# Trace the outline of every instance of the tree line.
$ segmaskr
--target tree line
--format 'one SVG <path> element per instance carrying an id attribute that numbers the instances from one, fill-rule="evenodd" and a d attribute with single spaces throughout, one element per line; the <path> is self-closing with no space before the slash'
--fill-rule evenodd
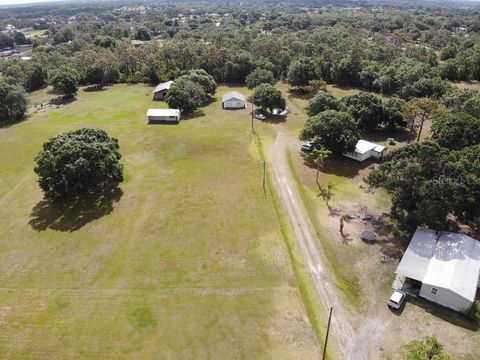
<path id="1" fill-rule="evenodd" d="M 23 87 L 28 93 L 51 83 L 60 94 L 71 95 L 78 86 L 102 86 L 109 83 L 124 82 L 147 82 L 152 84 L 177 78 L 192 70 L 203 69 L 218 83 L 245 83 L 251 88 L 278 80 L 287 80 L 295 87 L 317 89 L 322 82 L 359 87 L 366 91 L 374 91 L 408 100 L 417 97 L 441 98 L 452 90 L 448 80 L 466 79 L 480 80 L 480 51 L 477 33 L 480 29 L 475 13 L 453 7 L 438 10 L 417 8 L 417 13 L 401 7 L 373 11 L 368 3 L 354 12 L 338 8 L 305 10 L 289 4 L 249 6 L 238 7 L 232 4 L 201 6 L 194 10 L 182 4 L 172 7 L 145 5 L 148 11 L 122 10 L 109 3 L 92 6 L 48 7 L 51 15 L 33 10 L 27 15 L 10 10 L 8 18 L 1 20 L 3 24 L 12 23 L 17 26 L 37 26 L 47 27 L 46 37 L 33 39 L 32 61 L 0 60 L 0 82 Z M 130 44 L 133 39 L 147 41 L 138 47 Z M 40 13 L 46 18 L 37 19 Z M 68 79 L 58 80 L 68 74 Z M 63 82 L 77 85 L 67 86 Z"/>

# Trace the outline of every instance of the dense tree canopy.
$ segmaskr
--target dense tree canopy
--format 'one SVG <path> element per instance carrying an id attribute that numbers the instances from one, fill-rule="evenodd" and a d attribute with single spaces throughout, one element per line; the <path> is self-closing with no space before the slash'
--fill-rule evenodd
<path id="1" fill-rule="evenodd" d="M 207 95 L 203 87 L 198 83 L 193 81 L 187 76 L 182 76 L 175 81 L 170 88 L 165 99 L 170 108 L 179 109 L 184 114 L 191 114 L 205 103 L 207 99 Z"/>
<path id="2" fill-rule="evenodd" d="M 426 121 L 429 120 L 438 113 L 439 109 L 439 104 L 435 101 L 429 98 L 415 98 L 406 103 L 403 109 L 403 116 L 409 127 L 412 138 L 417 136 L 417 142 L 420 141 L 423 129 Z"/>
<path id="3" fill-rule="evenodd" d="M 447 222 L 447 217 L 450 213 L 455 216 L 461 221 L 471 221 L 479 216 L 480 212 L 474 203 L 480 200 L 480 190 L 478 186 L 480 178 L 480 147 L 478 146 L 452 152 L 433 141 L 425 141 L 394 150 L 387 156 L 386 161 L 368 175 L 366 182 L 373 187 L 386 189 L 392 196 L 392 214 L 404 224 L 414 227 L 420 225 L 424 225 L 437 229 L 445 229 Z"/>
<path id="4" fill-rule="evenodd" d="M 335 155 L 340 155 L 344 153 L 353 151 L 360 137 L 357 125 L 355 121 L 349 113 L 332 110 L 328 110 L 308 119 L 304 127 L 301 132 L 300 137 L 303 140 L 309 140 L 314 139 L 317 146 L 329 150 Z"/>
<path id="5" fill-rule="evenodd" d="M 261 84 L 255 88 L 252 97 L 252 103 L 264 110 L 268 109 L 271 112 L 276 108 L 284 109 L 286 105 L 286 102 L 282 95 L 280 91 L 269 84 Z"/>
<path id="6" fill-rule="evenodd" d="M 308 85 L 310 81 L 314 80 L 318 77 L 315 72 L 315 66 L 312 59 L 306 58 L 301 58 L 292 62 L 288 70 L 288 79 L 289 83 L 293 86 L 300 87 L 304 87 Z"/>
<path id="7" fill-rule="evenodd" d="M 206 72 L 205 70 L 201 69 L 197 69 L 189 71 L 187 75 L 185 75 L 188 79 L 201 85 L 203 89 L 208 96 L 212 96 L 214 95 L 216 91 L 217 85 L 213 77 Z"/>
<path id="8" fill-rule="evenodd" d="M 463 106 L 463 110 L 467 113 L 476 118 L 480 118 L 480 96 L 479 97 L 478 93 L 464 101 Z"/>
<path id="9" fill-rule="evenodd" d="M 46 197 L 53 199 L 75 198 L 85 195 L 93 194 L 106 188 L 116 187 L 123 179 L 123 168 L 119 161 L 121 157 L 118 141 L 109 137 L 105 131 L 98 129 L 80 129 L 52 137 L 44 144 L 42 149 L 35 159 L 36 163 L 35 172 L 39 178 L 39 184 Z"/>
<path id="10" fill-rule="evenodd" d="M 11 85 L 4 82 L 0 80 L 0 124 L 21 119 L 25 115 L 27 108 L 27 99 L 26 94 L 23 88 L 19 86 L 15 85 Z"/>
<path id="11" fill-rule="evenodd" d="M 273 84 L 274 82 L 274 76 L 272 72 L 272 71 L 260 68 L 257 68 L 257 69 L 250 73 L 246 78 L 246 83 L 247 87 L 251 89 L 265 83 L 268 84 Z"/>
<path id="12" fill-rule="evenodd" d="M 358 94 L 350 96 L 343 99 L 348 111 L 358 123 L 360 128 L 366 130 L 375 130 L 384 120 L 383 104 L 380 98 L 373 94 L 365 92 L 361 92 Z"/>
<path id="13" fill-rule="evenodd" d="M 51 80 L 51 84 L 55 92 L 64 96 L 71 96 L 75 94 L 78 90 L 78 73 L 73 69 L 66 68 L 62 68 L 53 76 Z"/>
<path id="14" fill-rule="evenodd" d="M 225 79 L 227 82 L 238 83 L 244 83 L 247 77 L 255 68 L 255 60 L 252 54 L 244 51 L 233 55 L 231 59 L 226 62 L 225 67 Z"/>
<path id="15" fill-rule="evenodd" d="M 324 91 L 318 91 L 312 99 L 310 99 L 307 110 L 308 115 L 311 116 L 317 115 L 321 112 L 328 110 L 339 110 L 340 106 L 340 102 L 331 94 Z"/>
<path id="16" fill-rule="evenodd" d="M 14 46 L 14 42 L 13 37 L 7 35 L 2 33 L 0 33 L 0 50 L 6 48 L 10 48 Z"/>
<path id="17" fill-rule="evenodd" d="M 98 59 L 92 64 L 85 69 L 83 73 L 82 83 L 89 85 L 96 85 L 101 87 L 107 84 L 116 82 L 119 76 L 118 68 L 117 70 L 116 64 L 113 60 L 109 61 L 103 58 Z"/>
<path id="18" fill-rule="evenodd" d="M 399 127 L 401 128 L 406 126 L 407 124 L 403 115 L 404 110 L 405 106 L 405 101 L 401 99 L 396 97 L 392 97 L 383 103 L 383 119 L 382 123 L 388 128 L 392 128 Z"/>
<path id="19" fill-rule="evenodd" d="M 480 144 L 480 119 L 475 118 L 468 114 L 464 113 L 442 113 L 433 120 L 432 129 L 432 138 L 436 140 L 441 146 L 453 150 L 460 150 L 464 148 Z"/>
<path id="20" fill-rule="evenodd" d="M 148 28 L 142 26 L 136 30 L 134 38 L 136 39 L 134 40 L 147 41 L 151 40 L 151 35 L 149 29 L 146 29 Z"/>

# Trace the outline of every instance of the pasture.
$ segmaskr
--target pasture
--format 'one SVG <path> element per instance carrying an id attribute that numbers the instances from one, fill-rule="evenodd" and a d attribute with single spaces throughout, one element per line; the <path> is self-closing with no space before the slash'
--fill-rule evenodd
<path id="1" fill-rule="evenodd" d="M 217 100 L 201 111 L 198 117 L 183 121 L 178 125 L 146 125 L 146 112 L 149 107 L 165 107 L 165 103 L 152 103 L 151 88 L 144 85 L 117 85 L 102 91 L 79 91 L 77 100 L 63 107 L 33 114 L 23 122 L 0 129 L 0 336 L 0 354 L 10 359 L 41 358 L 237 358 L 308 359 L 318 358 L 320 352 L 316 337 L 310 325 L 272 201 L 264 198 L 262 186 L 262 165 L 250 129 L 249 110 L 227 111 L 221 109 L 221 95 L 231 88 L 219 87 Z M 100 127 L 119 140 L 125 172 L 125 180 L 118 191 L 96 202 L 86 203 L 79 208 L 63 208 L 44 202 L 33 171 L 35 155 L 50 136 L 82 127 Z"/>

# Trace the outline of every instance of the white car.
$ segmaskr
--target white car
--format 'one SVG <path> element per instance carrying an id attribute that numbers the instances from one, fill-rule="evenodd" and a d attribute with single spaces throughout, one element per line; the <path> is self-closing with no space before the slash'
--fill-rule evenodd
<path id="1" fill-rule="evenodd" d="M 288 112 L 288 110 L 287 109 L 283 109 L 275 108 L 274 110 L 273 108 L 272 115 L 277 116 L 287 116 Z"/>
<path id="2" fill-rule="evenodd" d="M 301 149 L 302 151 L 306 152 L 310 152 L 312 151 L 314 146 L 314 142 L 313 141 L 309 141 L 309 142 L 302 144 Z"/>
<path id="3" fill-rule="evenodd" d="M 402 305 L 406 298 L 406 293 L 402 291 L 398 290 L 395 290 L 388 300 L 387 304 L 390 308 L 398 310 Z"/>
<path id="4" fill-rule="evenodd" d="M 255 116 L 255 118 L 256 118 L 260 120 L 264 120 L 266 119 L 266 115 L 261 113 L 257 113 Z"/>

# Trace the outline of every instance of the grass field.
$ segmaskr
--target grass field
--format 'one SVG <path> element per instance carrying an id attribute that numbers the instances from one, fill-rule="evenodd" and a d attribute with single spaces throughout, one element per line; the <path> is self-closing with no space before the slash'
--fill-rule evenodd
<path id="1" fill-rule="evenodd" d="M 15 359 L 36 358 L 269 358 L 274 359 L 319 358 L 319 346 L 307 316 L 274 207 L 270 199 L 265 200 L 262 188 L 262 164 L 250 131 L 249 110 L 224 112 L 218 100 L 203 110 L 204 116 L 184 121 L 178 126 L 166 125 L 147 126 L 145 116 L 147 108 L 166 105 L 151 102 L 151 88 L 141 85 L 118 85 L 103 91 L 80 93 L 76 101 L 64 107 L 34 114 L 26 121 L 0 130 L 0 343 L 0 357 Z M 119 139 L 125 170 L 125 178 L 120 191 L 101 203 L 78 209 L 60 210 L 44 203 L 33 172 L 34 158 L 44 142 L 51 136 L 80 127 L 100 127 Z M 230 88 L 220 87 L 217 99 Z"/>
<path id="2" fill-rule="evenodd" d="M 38 30 L 32 29 L 28 31 L 27 37 L 31 38 L 40 37 L 44 35 L 47 30 Z"/>

